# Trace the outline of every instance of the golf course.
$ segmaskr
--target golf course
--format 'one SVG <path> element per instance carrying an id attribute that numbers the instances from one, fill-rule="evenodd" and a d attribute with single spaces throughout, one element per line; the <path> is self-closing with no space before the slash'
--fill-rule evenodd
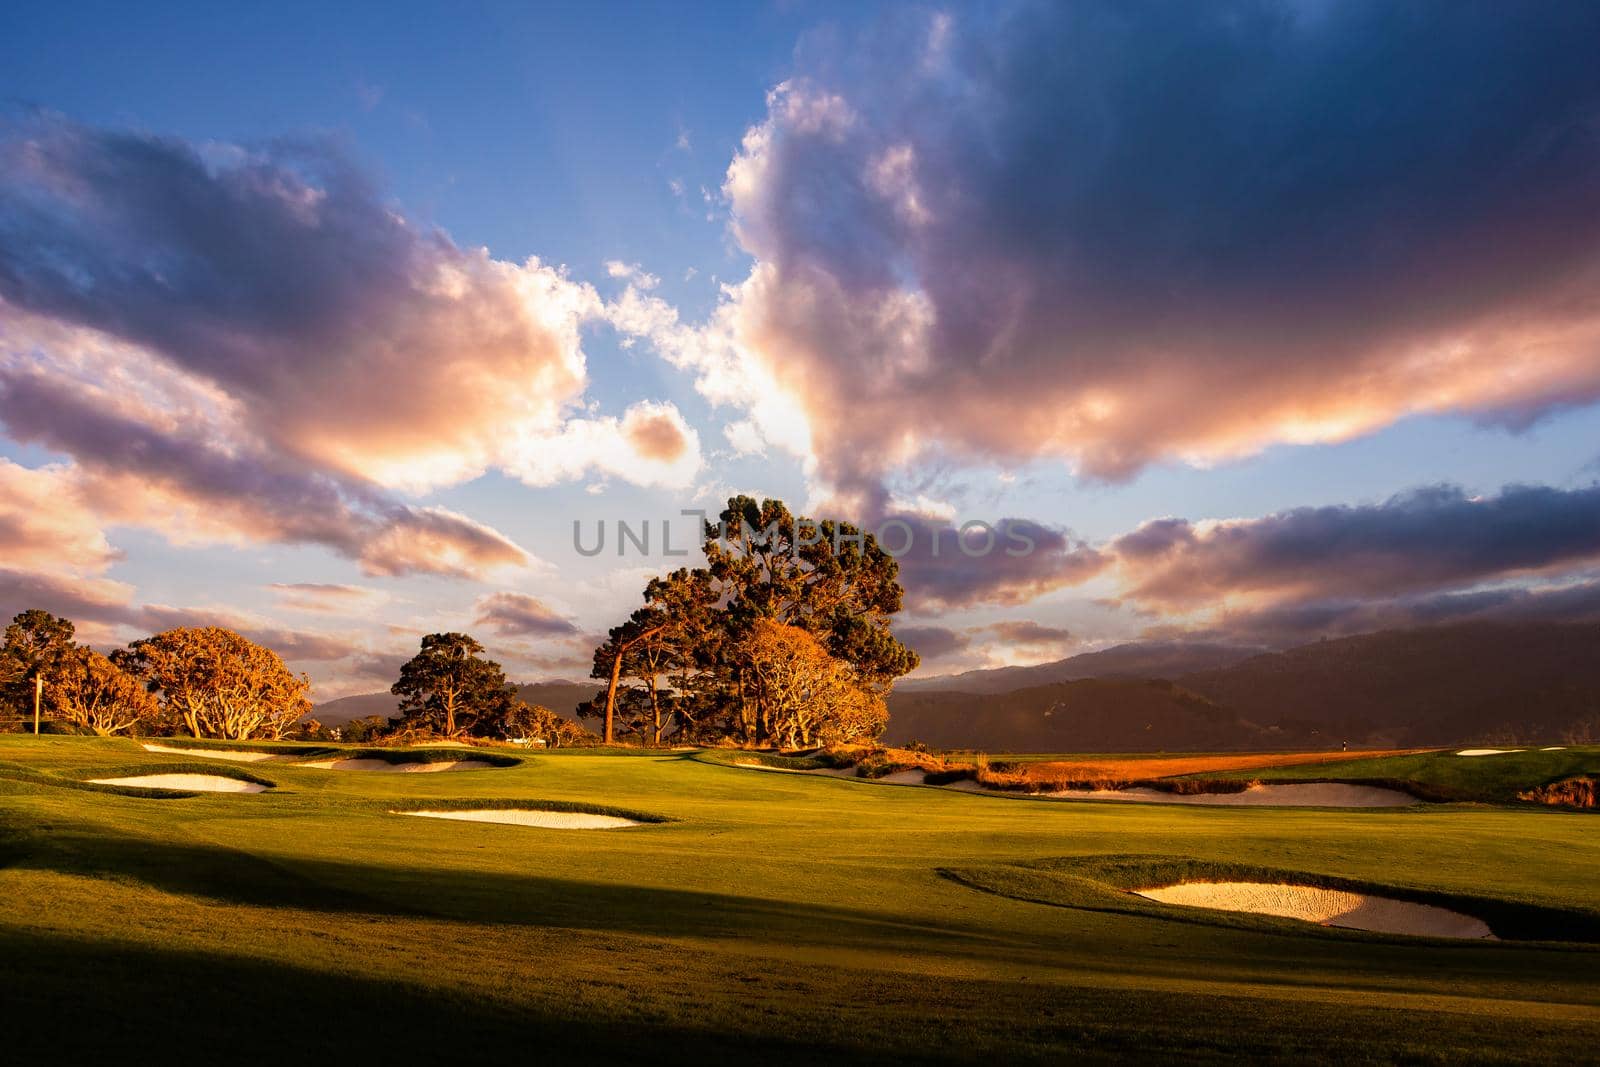
<path id="1" fill-rule="evenodd" d="M 1585 1062 L 1600 1041 L 1600 839 L 1594 813 L 1504 799 L 1512 777 L 1529 786 L 1600 770 L 1600 749 L 1572 747 L 1471 757 L 1439 752 L 1249 772 L 1253 780 L 1425 781 L 1465 799 L 1375 809 L 1053 801 L 804 773 L 759 773 L 720 750 L 492 751 L 473 773 L 361 773 L 410 762 L 462 761 L 459 749 L 345 750 L 313 745 L 183 746 L 190 754 L 147 750 L 131 738 L 0 736 L 0 977 L 7 994 L 6 1048 L 27 1062 L 387 1062 L 597 1058 L 701 1063 L 739 1054 L 794 1062 L 1220 1060 L 1263 1057 L 1308 1062 Z M 1160 902 L 1131 891 L 1184 882 L 1289 882 L 1447 908 L 1484 922 L 1494 938 L 1410 936 Z M 94 783 L 151 776 L 177 783 L 219 778 L 260 788 L 223 792 Z M 531 825 L 481 821 L 510 810 L 540 813 Z M 473 821 L 402 814 L 473 812 Z"/>

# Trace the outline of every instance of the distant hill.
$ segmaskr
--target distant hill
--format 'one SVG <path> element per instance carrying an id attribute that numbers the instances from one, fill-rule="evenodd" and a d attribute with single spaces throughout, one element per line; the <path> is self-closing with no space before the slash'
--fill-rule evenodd
<path id="1" fill-rule="evenodd" d="M 1180 678 L 1182 684 L 1256 721 L 1279 724 L 1285 730 L 1327 740 L 1337 738 L 1379 745 L 1449 744 L 1472 740 L 1555 740 L 1579 722 L 1600 720 L 1600 624 L 1542 623 L 1475 623 L 1382 632 L 1322 641 L 1255 657 L 1224 669 L 1199 672 Z"/>
<path id="2" fill-rule="evenodd" d="M 906 680 L 896 684 L 896 693 L 942 690 L 972 693 L 1003 693 L 1026 687 L 1091 678 L 1168 679 L 1195 672 L 1230 666 L 1263 652 L 1263 648 L 1210 643 L 1144 642 L 1125 644 L 1040 665 L 975 670 L 958 674 Z"/>
<path id="3" fill-rule="evenodd" d="M 397 713 L 397 698 L 385 691 L 348 696 L 316 705 L 310 715 L 327 726 L 338 726 L 355 719 L 375 715 L 393 718 Z M 595 695 L 599 683 L 554 680 L 518 685 L 519 695 L 530 704 L 541 704 L 567 718 L 576 720 L 576 706 Z"/>
<path id="4" fill-rule="evenodd" d="M 1600 624 L 1484 623 L 1389 631 L 1312 643 L 1281 652 L 1255 655 L 1229 665 L 1180 675 L 1168 687 L 1108 678 L 1022 687 L 1006 692 L 960 692 L 970 675 L 945 680 L 946 689 L 897 686 L 890 700 L 890 742 L 920 740 L 936 746 L 983 748 L 993 751 L 1031 751 L 1252 749 L 1286 746 L 1330 747 L 1345 741 L 1365 747 L 1449 745 L 1468 741 L 1553 742 L 1587 722 L 1600 731 Z"/>
<path id="5" fill-rule="evenodd" d="M 890 724 L 884 740 L 895 745 L 915 740 L 939 748 L 970 748 L 1017 752 L 1203 751 L 1232 748 L 1271 747 L 1279 741 L 1273 733 L 1241 719 L 1234 711 L 1172 682 L 1156 680 L 1085 679 L 1024 688 L 1000 695 L 950 692 L 894 692 L 890 698 Z"/>
<path id="6" fill-rule="evenodd" d="M 391 717 L 397 713 L 397 698 L 385 691 L 347 696 L 315 705 L 309 716 L 328 726 L 339 726 L 356 719 L 376 715 Z"/>

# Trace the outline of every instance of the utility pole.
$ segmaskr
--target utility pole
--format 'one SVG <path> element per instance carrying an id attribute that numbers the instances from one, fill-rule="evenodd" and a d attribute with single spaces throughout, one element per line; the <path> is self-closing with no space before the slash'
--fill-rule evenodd
<path id="1" fill-rule="evenodd" d="M 35 687 L 33 717 L 33 734 L 38 736 L 40 725 L 40 708 L 44 683 L 42 675 L 35 677 Z"/>

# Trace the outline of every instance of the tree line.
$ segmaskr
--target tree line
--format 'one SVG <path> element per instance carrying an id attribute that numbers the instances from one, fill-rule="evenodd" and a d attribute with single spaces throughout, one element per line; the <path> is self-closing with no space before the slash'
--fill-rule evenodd
<path id="1" fill-rule="evenodd" d="M 142 639 L 106 654 L 77 642 L 74 623 L 36 608 L 15 615 L 0 644 L 0 703 L 12 728 L 39 725 L 101 735 L 174 735 L 227 740 L 335 739 L 333 733 L 310 717 L 309 678 L 291 672 L 277 653 L 225 627 L 179 627 Z M 466 634 L 448 633 L 425 636 L 418 654 L 403 667 L 392 691 L 398 697 L 396 717 L 377 717 L 352 724 L 341 739 L 364 741 L 434 737 L 536 738 L 549 745 L 582 744 L 593 735 L 549 709 L 522 701 L 498 664 L 481 656 L 482 646 Z"/>
<path id="2" fill-rule="evenodd" d="M 647 583 L 641 605 L 594 650 L 591 675 L 605 684 L 578 712 L 600 724 L 604 743 L 730 744 L 797 749 L 876 740 L 887 724 L 886 696 L 895 679 L 916 668 L 919 658 L 891 634 L 890 620 L 904 599 L 896 562 L 872 537 L 847 523 L 797 517 L 780 501 L 737 496 L 704 532 L 705 567 L 679 569 Z M 34 608 L 15 616 L 0 646 L 0 698 L 14 723 L 25 722 L 33 709 L 56 725 L 97 734 L 176 734 L 229 740 L 331 737 L 308 715 L 310 680 L 289 670 L 277 653 L 229 629 L 213 626 L 173 628 L 104 654 L 76 641 L 72 622 Z M 544 707 L 527 704 L 477 640 L 461 632 L 427 634 L 392 686 L 397 715 L 352 722 L 341 739 L 495 738 L 572 745 L 594 741 L 589 732 Z"/>

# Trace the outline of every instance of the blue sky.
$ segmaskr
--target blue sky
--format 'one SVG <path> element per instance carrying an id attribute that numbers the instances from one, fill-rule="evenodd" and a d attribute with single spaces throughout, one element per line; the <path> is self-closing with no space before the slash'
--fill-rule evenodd
<path id="1" fill-rule="evenodd" d="M 73 167 L 119 149 L 104 138 L 152 138 L 210 160 L 241 151 L 300 174 L 275 145 L 311 141 L 371 181 L 378 203 L 458 250 L 516 266 L 534 256 L 609 308 L 632 293 L 700 331 L 731 315 L 733 361 L 762 373 L 773 409 L 764 416 L 707 384 L 707 364 L 666 356 L 662 333 L 620 327 L 615 310 L 579 316 L 584 377 L 560 419 L 614 424 L 640 403 L 694 432 L 701 463 L 692 477 L 646 483 L 580 458 L 565 475 L 539 478 L 503 455 L 423 484 L 330 462 L 328 477 L 373 479 L 384 496 L 338 482 L 359 507 L 445 508 L 505 537 L 535 562 L 471 575 L 373 561 L 341 534 L 263 533 L 256 518 L 201 536 L 173 507 L 202 498 L 159 472 L 118 470 L 106 442 L 69 444 L 63 422 L 8 420 L 0 451 L 17 469 L 63 471 L 83 507 L 62 523 L 109 546 L 99 567 L 35 552 L 37 573 L 116 600 L 86 632 L 121 641 L 152 620 L 231 616 L 260 631 L 344 636 L 346 655 L 300 661 L 328 695 L 371 687 L 419 631 L 477 626 L 518 675 L 582 674 L 588 638 L 628 610 L 657 559 L 583 558 L 571 550 L 571 523 L 672 518 L 740 490 L 869 519 L 905 511 L 931 521 L 1024 518 L 1061 532 L 1060 551 L 1037 571 L 989 582 L 931 576 L 906 621 L 953 637 L 924 672 L 1045 659 L 1147 634 L 1234 632 L 1240 640 L 1282 644 L 1311 634 L 1238 623 L 1287 607 L 1347 600 L 1336 573 L 1401 549 L 1387 541 L 1342 558 L 1337 529 L 1303 559 L 1319 580 L 1196 580 L 1197 570 L 1234 567 L 1205 520 L 1241 519 L 1277 560 L 1293 509 L 1331 508 L 1315 528 L 1405 514 L 1403 525 L 1442 520 L 1405 494 L 1446 484 L 1475 502 L 1519 483 L 1582 495 L 1600 478 L 1599 368 L 1583 314 L 1595 247 L 1584 194 L 1558 177 L 1586 174 L 1595 152 L 1560 135 L 1600 97 L 1556 27 L 1474 16 L 1425 33 L 1362 4 L 1336 16 L 1297 4 L 1234 4 L 1231 19 L 1172 13 L 1139 21 L 1108 6 L 781 4 L 413 5 L 8 5 L 0 18 L 0 87 L 19 143 L 71 130 Z M 66 314 L 13 292 L 7 304 L 33 374 L 58 362 L 40 323 L 103 331 L 259 407 L 258 382 L 205 377 L 205 355 L 116 332 L 128 308 Z M 1588 582 L 1600 553 L 1581 538 L 1550 552 L 1473 563 L 1398 598 Z M 1534 127 L 1549 159 L 1477 184 L 1440 176 L 1453 151 L 1485 151 L 1487 172 Z M 1183 594 L 1116 542 L 1163 516 L 1190 523 L 1162 557 L 1192 582 Z M 571 623 L 572 637 L 517 630 L 475 606 L 509 590 Z M 350 586 L 371 592 L 356 618 L 289 607 L 278 585 Z M 724 427 L 790 413 L 811 427 L 810 448 L 788 446 L 770 426 L 731 448 Z M 1250 156 L 1187 142 L 1186 123 L 1215 121 L 1278 154 Z M 1418 124 L 1427 153 L 1407 150 L 1366 106 L 1370 86 Z M 19 223 L 1 232 L 23 274 L 61 238 Z M 1180 114 L 1219 80 L 1218 54 L 1244 71 L 1199 119 Z M 305 427 L 267 447 L 273 465 L 323 448 Z M 1472 118 L 1477 88 L 1452 63 L 1499 88 L 1505 116 Z M 1163 406 L 1187 398 L 1220 414 L 1180 428 Z M 1041 624 L 1049 639 L 1010 643 L 992 626 L 1010 620 Z M 1350 84 L 1341 56 L 1377 55 L 1370 84 Z M 1505 265 L 1457 269 L 1462 257 L 1498 243 Z M 1496 36 L 1524 41 L 1540 63 L 1495 52 Z M 1441 71 L 1420 83 L 1410 49 L 1426 49 Z M 1193 165 L 1191 192 L 1158 176 Z M 1538 535 L 1543 512 L 1504 520 Z M 909 315 L 880 338 L 858 327 Z M 44 589 L 19 565 L 18 591 Z M 471 357 L 446 347 L 431 362 Z"/>

